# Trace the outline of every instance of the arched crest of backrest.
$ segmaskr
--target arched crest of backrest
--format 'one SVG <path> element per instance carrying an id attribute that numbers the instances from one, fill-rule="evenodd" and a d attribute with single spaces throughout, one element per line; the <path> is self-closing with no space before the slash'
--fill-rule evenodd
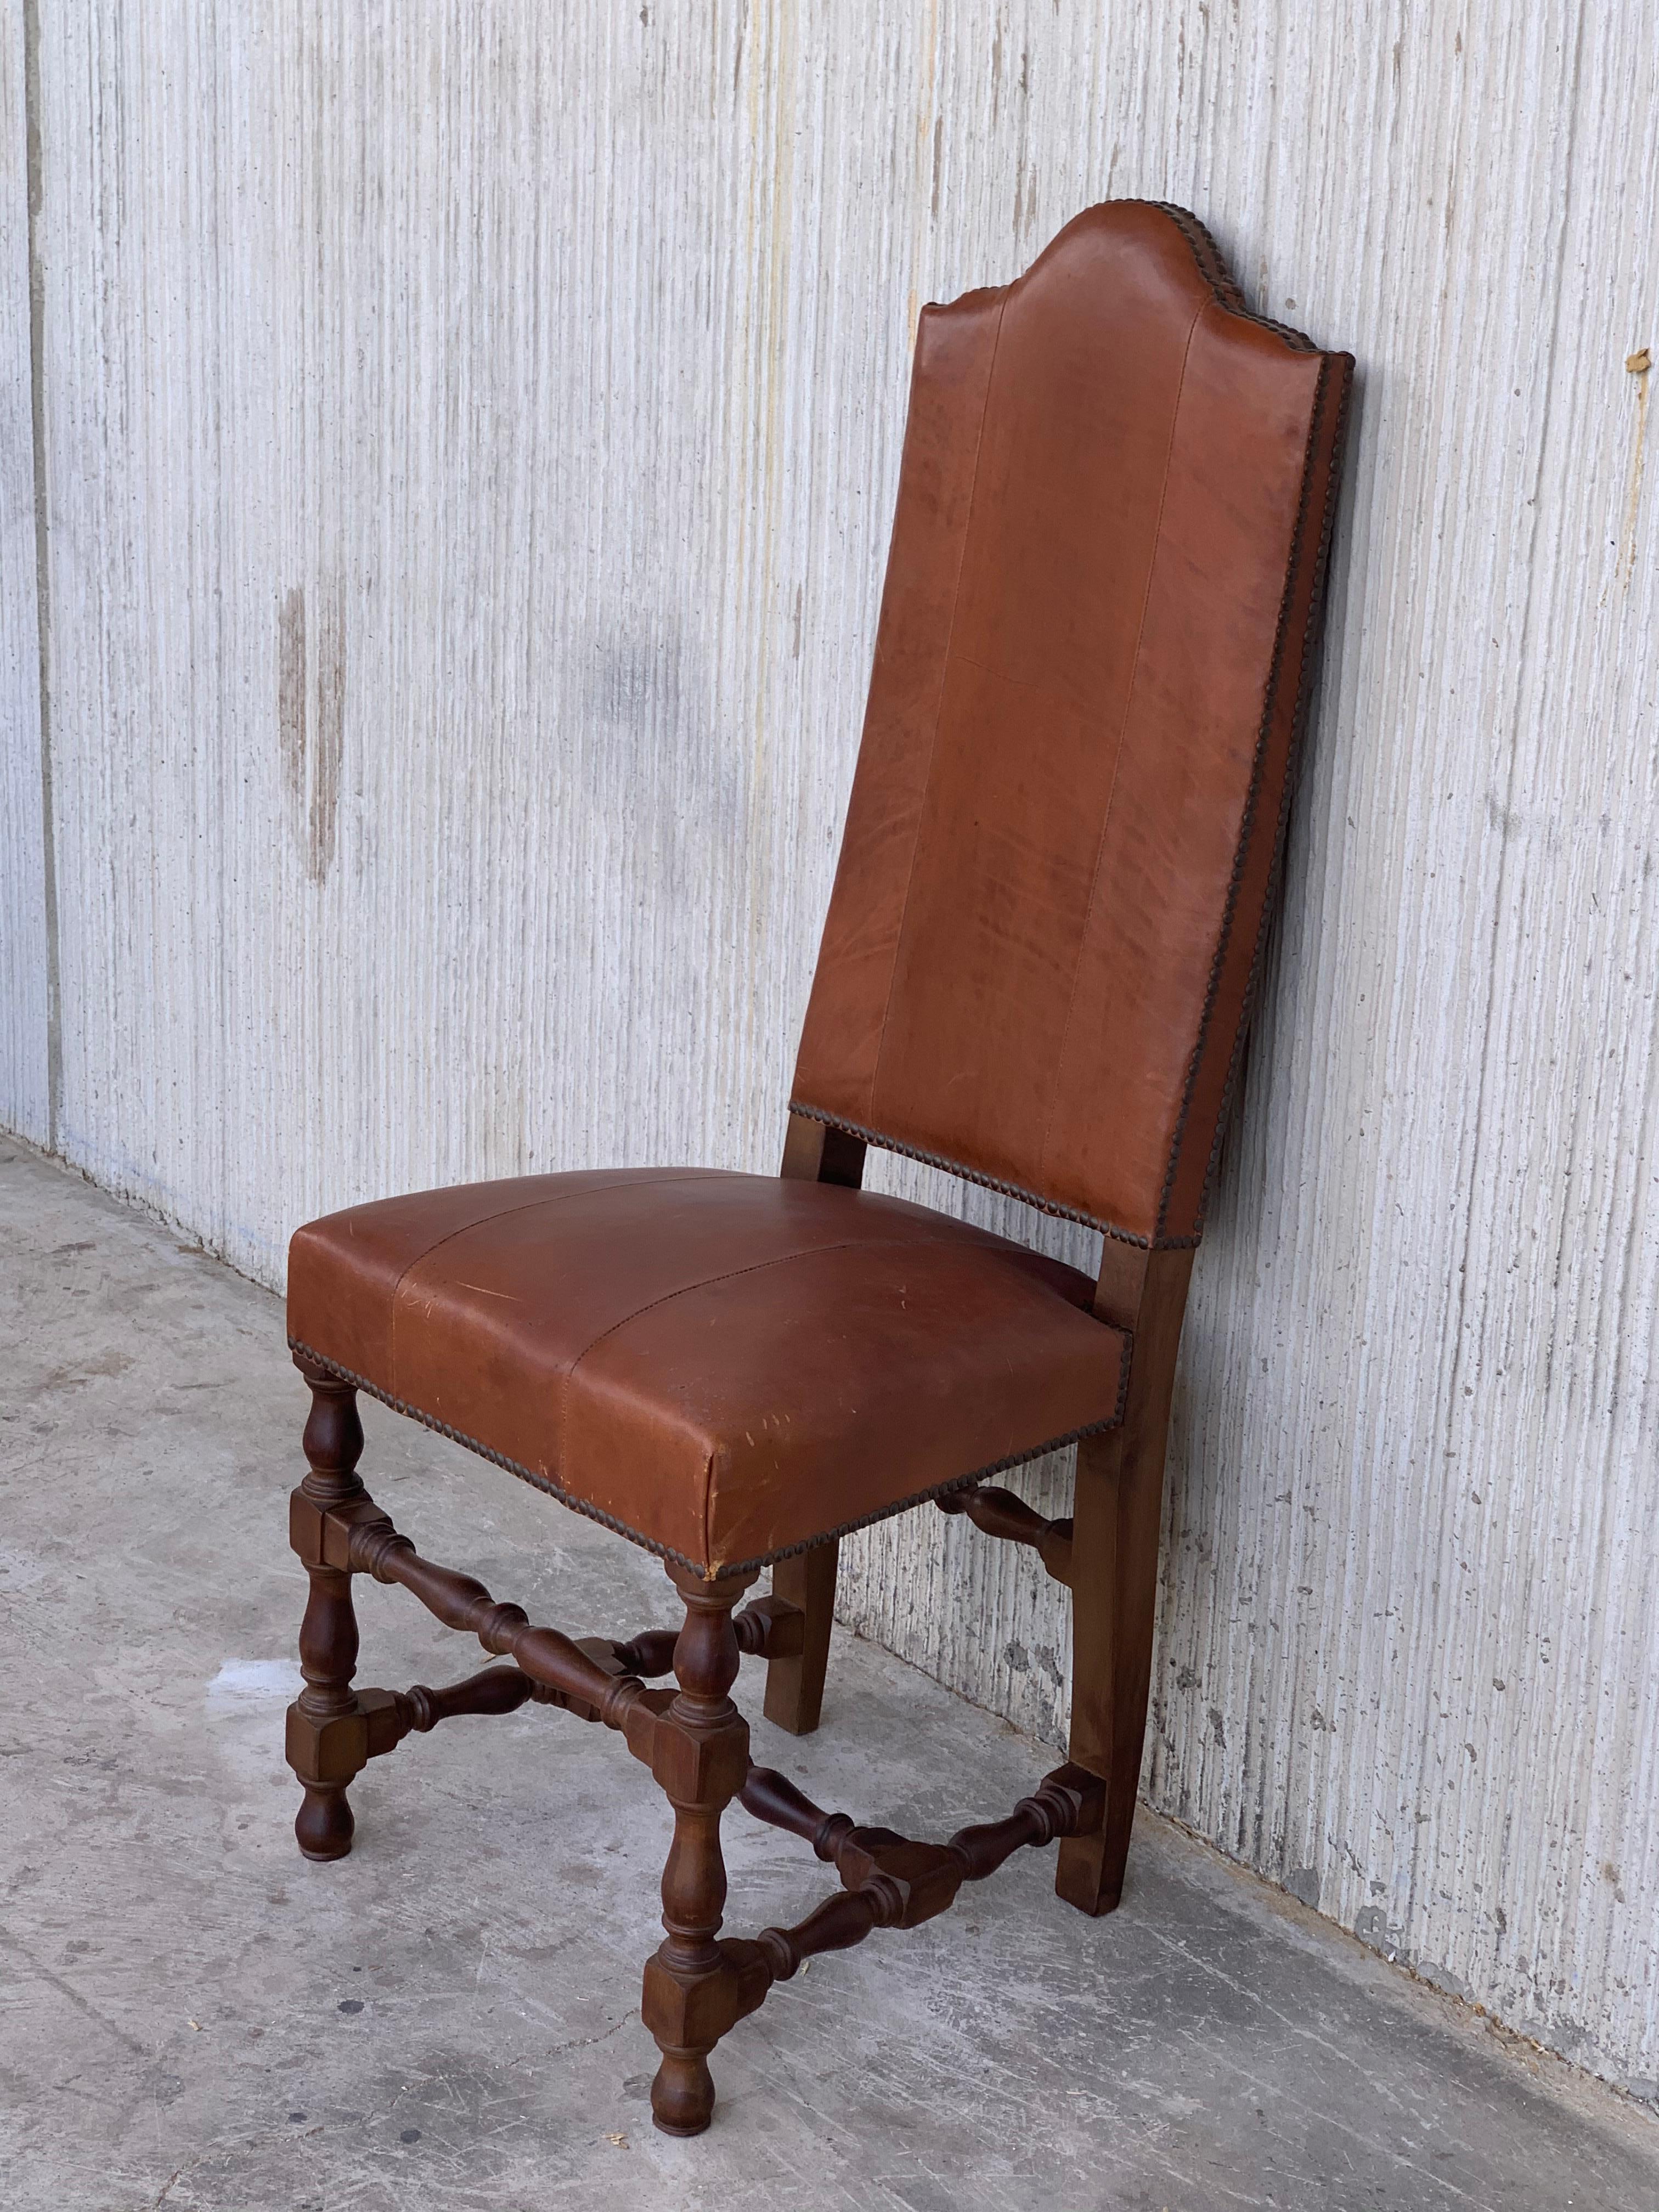
<path id="1" fill-rule="evenodd" d="M 1015 283 L 922 312 L 889 567 L 862 747 L 795 1077 L 791 1108 L 1154 1248 L 1195 1242 L 1269 907 L 1334 494 L 1352 360 L 1249 315 L 1202 227 L 1179 210 L 1112 202 L 1078 216 Z"/>

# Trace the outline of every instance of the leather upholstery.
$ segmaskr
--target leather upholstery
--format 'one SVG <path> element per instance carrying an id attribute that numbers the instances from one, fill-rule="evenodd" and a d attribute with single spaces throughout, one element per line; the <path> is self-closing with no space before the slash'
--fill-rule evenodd
<path id="1" fill-rule="evenodd" d="M 463 1187 L 359 1206 L 306 1226 L 292 1239 L 289 1298 L 289 1340 L 361 1384 L 659 1550 L 711 1575 L 768 1559 L 1113 1420 L 1127 1372 L 1127 1339 L 1090 1312 L 1094 1285 L 1078 1272 L 984 1231 L 899 1200 L 825 1184 L 678 1169 L 569 1174 Z"/>
<path id="2" fill-rule="evenodd" d="M 1201 228 L 1177 210 L 1115 202 L 1077 217 L 1015 283 L 922 312 L 891 549 L 862 748 L 793 1086 L 793 1107 L 1153 1246 L 1195 1241 L 1268 907 L 1352 362 L 1248 316 Z"/>
<path id="3" fill-rule="evenodd" d="M 863 748 L 796 1075 L 792 1109 L 999 1184 L 1145 1246 L 1195 1243 L 1270 902 L 1352 362 L 1248 316 L 1200 228 L 1176 210 L 1117 203 L 1080 216 L 1014 284 L 924 311 Z M 301 1230 L 291 1246 L 289 1334 L 298 1350 L 706 1575 L 762 1562 L 1121 1418 L 1129 1340 L 1095 1314 L 1083 1275 L 953 1219 L 830 1183 L 664 1170 L 535 1177 L 356 1206 Z"/>

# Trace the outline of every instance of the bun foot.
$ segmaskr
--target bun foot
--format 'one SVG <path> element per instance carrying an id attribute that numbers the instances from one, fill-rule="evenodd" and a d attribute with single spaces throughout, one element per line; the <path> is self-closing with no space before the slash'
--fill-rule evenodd
<path id="1" fill-rule="evenodd" d="M 344 1857 L 350 1850 L 355 1827 L 354 1817 L 344 1790 L 307 1787 L 294 1826 L 301 1855 L 314 1862 L 332 1862 Z"/>
<path id="2" fill-rule="evenodd" d="M 714 2087 L 705 2055 L 696 2051 L 665 2051 L 652 2086 L 651 2099 L 654 2124 L 660 2131 L 677 2136 L 691 2136 L 705 2131 L 711 2124 L 715 2099 Z"/>

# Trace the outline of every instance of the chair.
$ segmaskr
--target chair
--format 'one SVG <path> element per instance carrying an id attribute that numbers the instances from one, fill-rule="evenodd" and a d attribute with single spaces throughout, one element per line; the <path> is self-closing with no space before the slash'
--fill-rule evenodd
<path id="1" fill-rule="evenodd" d="M 1167 1419 L 1188 1285 L 1269 918 L 1340 466 L 1352 360 L 1249 313 L 1206 231 L 1178 209 L 1114 202 L 1079 215 L 1014 283 L 923 310 L 867 718 L 775 1178 L 677 1167 L 532 1176 L 362 1204 L 302 1227 L 291 1243 L 289 1341 L 313 1396 L 290 1538 L 310 1579 L 287 1753 L 304 1790 L 295 1832 L 307 1857 L 341 1857 L 353 1839 L 347 1788 L 367 1761 L 448 1717 L 550 1704 L 617 1730 L 672 1806 L 660 1947 L 645 1967 L 643 2014 L 663 2053 L 651 2096 L 657 2125 L 688 2136 L 710 2124 L 714 2045 L 809 1956 L 928 1919 L 1021 1847 L 1058 1842 L 1058 1894 L 1091 1916 L 1119 1902 L 1142 1756 Z M 1006 1818 L 933 1844 L 825 1813 L 750 1756 L 749 1729 L 728 1695 L 744 1654 L 766 1662 L 765 1713 L 797 1734 L 818 1723 L 841 1534 L 928 1503 L 1035 1550 L 1073 1599 L 1070 1756 Z M 356 1392 L 366 1391 L 662 1556 L 684 1621 L 623 1642 L 570 1638 L 417 1553 L 363 1489 Z M 353 1575 L 397 1583 L 506 1662 L 441 1691 L 356 1690 Z M 870 1146 L 930 1162 L 1103 1233 L 1097 1280 L 981 1229 L 860 1187 Z M 796 1927 L 722 1939 L 721 1817 L 732 1801 L 807 1841 L 842 1885 Z M 1047 1522 L 986 1477 L 1075 1442 L 1074 1514 Z M 770 1594 L 738 1603 L 768 1568 Z"/>

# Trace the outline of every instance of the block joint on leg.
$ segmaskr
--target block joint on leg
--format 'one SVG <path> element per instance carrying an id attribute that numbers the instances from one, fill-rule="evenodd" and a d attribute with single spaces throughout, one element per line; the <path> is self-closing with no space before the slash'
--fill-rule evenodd
<path id="1" fill-rule="evenodd" d="M 309 1591 L 298 1641 L 303 1688 L 287 1714 L 286 1753 L 304 1793 L 295 1830 L 301 1851 L 309 1859 L 328 1862 L 348 1855 L 355 1824 L 346 1790 L 369 1756 L 370 1716 L 352 1686 L 358 1651 L 358 1633 L 351 1594 L 349 1567 L 330 1537 L 332 1516 L 343 1511 L 374 1510 L 356 1469 L 364 1443 L 355 1389 L 309 1361 L 296 1359 L 313 1398 L 302 1441 L 308 1470 L 290 1501 L 290 1541 L 307 1572 Z"/>
<path id="2" fill-rule="evenodd" d="M 674 1809 L 674 1832 L 662 1880 L 664 1941 L 645 1970 L 642 2014 L 663 2055 L 650 2094 L 655 2124 L 666 2134 L 699 2134 L 710 2124 L 715 2099 L 708 2055 L 727 2029 L 762 1999 L 769 1979 L 753 1946 L 719 1941 L 727 1887 L 719 1826 L 726 1806 L 743 1788 L 749 1769 L 749 1731 L 728 1693 L 738 1672 L 739 1651 L 732 1609 L 753 1577 L 732 1577 L 714 1583 L 672 1565 L 669 1573 L 685 1601 L 685 1620 L 673 1653 L 678 1693 L 655 1720 L 651 1745 L 651 1769 Z"/>

